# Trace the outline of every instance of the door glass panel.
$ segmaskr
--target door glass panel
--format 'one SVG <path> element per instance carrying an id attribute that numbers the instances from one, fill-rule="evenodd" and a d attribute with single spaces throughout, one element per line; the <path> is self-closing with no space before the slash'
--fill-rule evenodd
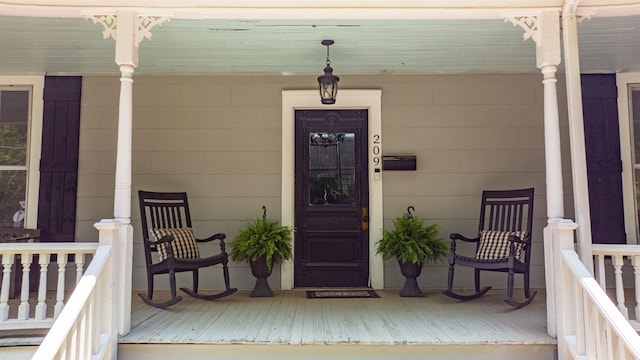
<path id="1" fill-rule="evenodd" d="M 312 132 L 309 138 L 309 199 L 311 205 L 346 204 L 355 204 L 354 192 L 355 176 L 355 133 L 340 133 Z"/>
<path id="2" fill-rule="evenodd" d="M 24 218 L 27 174 L 27 159 L 28 127 L 30 100 L 30 90 L 12 90 L 0 89 L 0 227 L 22 227 Z"/>

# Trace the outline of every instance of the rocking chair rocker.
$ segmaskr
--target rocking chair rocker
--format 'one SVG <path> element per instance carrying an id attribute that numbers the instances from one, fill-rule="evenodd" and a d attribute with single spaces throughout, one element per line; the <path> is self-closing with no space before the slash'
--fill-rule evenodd
<path id="1" fill-rule="evenodd" d="M 144 302 L 154 307 L 163 308 L 173 305 L 180 301 L 182 297 L 176 295 L 176 284 L 175 273 L 191 271 L 193 278 L 193 289 L 181 288 L 183 292 L 195 298 L 207 300 L 215 300 L 235 293 L 237 289 L 230 287 L 228 267 L 228 256 L 225 250 L 225 234 L 217 233 L 205 239 L 196 239 L 192 230 L 192 225 L 186 192 L 164 193 L 139 190 L 139 200 L 144 247 L 147 271 L 148 294 L 138 293 Z M 198 269 L 219 264 L 222 265 L 225 286 L 225 290 L 217 294 L 205 295 L 198 293 Z M 163 302 L 153 301 L 154 275 L 168 274 L 172 298 Z M 218 240 L 220 244 L 220 253 L 209 257 L 200 257 L 197 242 L 208 242 Z M 154 263 L 155 256 L 160 260 Z M 157 256 L 152 255 L 157 252 Z"/>
<path id="2" fill-rule="evenodd" d="M 451 244 L 449 263 L 448 288 L 441 292 L 445 295 L 463 301 L 475 299 L 484 295 L 491 287 L 480 288 L 480 271 L 508 272 L 507 295 L 503 301 L 514 307 L 520 308 L 530 303 L 535 296 L 536 292 L 531 293 L 529 285 L 532 223 L 533 210 L 534 188 L 515 190 L 483 191 L 478 231 L 478 236 L 474 238 L 468 238 L 456 233 L 450 234 Z M 465 266 L 474 268 L 475 278 L 475 293 L 470 295 L 463 295 L 452 291 L 455 265 Z M 476 243 L 476 250 L 475 257 L 469 257 L 456 254 L 456 240 Z M 521 301 L 513 300 L 514 274 L 523 274 L 525 299 Z"/>

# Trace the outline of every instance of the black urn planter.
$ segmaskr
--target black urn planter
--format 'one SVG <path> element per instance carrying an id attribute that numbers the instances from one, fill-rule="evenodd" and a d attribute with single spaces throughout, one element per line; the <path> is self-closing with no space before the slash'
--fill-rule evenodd
<path id="1" fill-rule="evenodd" d="M 422 268 L 422 264 L 417 264 L 409 261 L 403 263 L 399 262 L 400 268 L 402 275 L 406 278 L 404 286 L 399 293 L 401 297 L 423 297 L 425 296 L 420 289 L 417 283 L 417 278 L 421 273 Z"/>
<path id="2" fill-rule="evenodd" d="M 253 289 L 250 294 L 250 297 L 273 297 L 273 292 L 268 283 L 267 278 L 271 275 L 271 271 L 268 268 L 266 260 L 266 256 L 263 255 L 254 261 L 250 261 L 250 264 L 253 276 L 256 277 L 256 283 Z M 271 266 L 272 270 L 274 261 L 272 259 Z"/>

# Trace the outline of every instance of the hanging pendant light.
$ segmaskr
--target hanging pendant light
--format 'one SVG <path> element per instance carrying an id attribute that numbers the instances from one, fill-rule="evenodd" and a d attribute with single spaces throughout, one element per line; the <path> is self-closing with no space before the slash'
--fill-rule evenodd
<path id="1" fill-rule="evenodd" d="M 322 104 L 335 104 L 338 87 L 339 77 L 332 74 L 333 70 L 330 65 L 329 52 L 329 46 L 335 42 L 332 40 L 323 40 L 321 43 L 327 47 L 327 55 L 326 66 L 324 69 L 324 75 L 319 76 L 318 79 L 319 88 L 321 100 Z"/>

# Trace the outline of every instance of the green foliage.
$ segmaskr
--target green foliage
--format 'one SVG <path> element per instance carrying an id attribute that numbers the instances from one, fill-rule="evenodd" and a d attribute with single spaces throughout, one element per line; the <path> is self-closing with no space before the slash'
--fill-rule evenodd
<path id="1" fill-rule="evenodd" d="M 381 254 L 385 261 L 395 256 L 402 263 L 410 261 L 419 264 L 430 261 L 441 261 L 448 253 L 449 249 L 446 243 L 442 239 L 437 237 L 439 233 L 438 223 L 426 227 L 423 220 L 418 217 L 411 218 L 406 216 L 396 218 L 393 222 L 396 229 L 392 230 L 382 229 L 382 238 L 377 244 L 377 254 Z"/>
<path id="2" fill-rule="evenodd" d="M 272 260 L 276 263 L 291 259 L 292 255 L 293 227 L 285 226 L 281 226 L 278 222 L 265 219 L 260 219 L 256 217 L 254 221 L 248 224 L 244 229 L 240 230 L 234 241 L 230 244 L 231 248 L 230 257 L 235 261 L 251 261 L 255 260 L 261 256 L 266 255 L 266 261 L 270 271 L 271 270 Z"/>
<path id="3" fill-rule="evenodd" d="M 27 127 L 26 122 L 19 124 L 9 124 L 0 126 L 0 165 L 26 165 L 26 161 Z"/>
<path id="4" fill-rule="evenodd" d="M 13 227 L 12 215 L 21 208 L 18 201 L 25 200 L 26 192 L 26 170 L 5 170 L 0 172 L 0 227 Z M 26 166 L 27 122 L 18 124 L 5 124 L 0 126 L 0 165 L 15 166 Z"/>

